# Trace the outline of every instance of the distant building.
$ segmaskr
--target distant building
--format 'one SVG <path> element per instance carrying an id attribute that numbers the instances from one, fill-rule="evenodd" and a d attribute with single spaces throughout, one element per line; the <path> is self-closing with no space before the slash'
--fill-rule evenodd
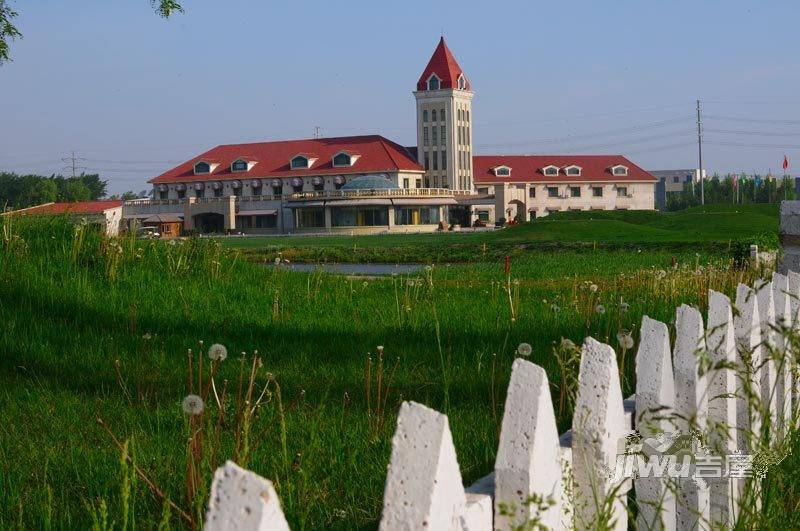
<path id="1" fill-rule="evenodd" d="M 183 219 L 183 229 L 204 232 L 240 231 L 246 233 L 433 231 L 443 222 L 467 226 L 513 220 L 523 221 L 561 210 L 622 209 L 653 209 L 656 178 L 621 155 L 476 156 L 473 152 L 472 84 L 442 38 L 415 85 L 417 145 L 408 148 L 378 135 L 310 139 L 223 145 L 209 150 L 148 181 L 153 185 L 153 199 L 125 201 L 125 217 L 130 228 L 160 214 Z"/>
<path id="2" fill-rule="evenodd" d="M 680 169 L 678 170 L 652 170 L 648 172 L 658 179 L 655 189 L 655 203 L 658 209 L 665 209 L 668 194 L 682 192 L 687 183 L 696 184 L 700 182 L 700 169 Z M 703 169 L 703 178 L 707 177 L 706 171 Z"/>
<path id="3" fill-rule="evenodd" d="M 116 236 L 119 232 L 123 216 L 122 200 L 100 200 L 95 201 L 49 203 L 7 212 L 2 215 L 49 216 L 65 215 L 76 221 L 96 225 L 104 232 L 109 235 Z"/>

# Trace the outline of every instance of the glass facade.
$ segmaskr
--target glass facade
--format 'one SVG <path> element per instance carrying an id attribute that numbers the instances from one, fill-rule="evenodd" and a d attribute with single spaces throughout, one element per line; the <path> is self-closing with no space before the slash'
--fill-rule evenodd
<path id="1" fill-rule="evenodd" d="M 321 227 L 325 227 L 324 210 L 321 208 L 303 208 L 297 210 L 297 222 L 299 228 Z"/>
<path id="2" fill-rule="evenodd" d="M 242 230 L 245 229 L 277 228 L 277 215 L 236 215 L 236 229 Z"/>
<path id="3" fill-rule="evenodd" d="M 388 208 L 372 208 L 368 207 L 360 208 L 331 208 L 331 222 L 333 227 L 351 227 L 374 226 L 388 226 Z"/>
<path id="4" fill-rule="evenodd" d="M 434 224 L 438 224 L 440 220 L 439 207 L 401 207 L 395 209 L 395 225 L 411 225 Z"/>

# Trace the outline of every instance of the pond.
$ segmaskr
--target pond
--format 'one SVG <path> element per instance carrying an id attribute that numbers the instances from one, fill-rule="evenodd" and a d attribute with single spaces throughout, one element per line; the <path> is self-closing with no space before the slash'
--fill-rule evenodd
<path id="1" fill-rule="evenodd" d="M 331 264 L 325 263 L 321 264 L 305 263 L 292 263 L 288 264 L 281 264 L 279 267 L 301 272 L 312 272 L 318 269 L 321 269 L 329 273 L 347 275 L 380 276 L 385 276 L 395 274 L 400 275 L 414 273 L 421 270 L 426 266 L 423 264 L 394 264 L 372 263 L 351 263 Z"/>

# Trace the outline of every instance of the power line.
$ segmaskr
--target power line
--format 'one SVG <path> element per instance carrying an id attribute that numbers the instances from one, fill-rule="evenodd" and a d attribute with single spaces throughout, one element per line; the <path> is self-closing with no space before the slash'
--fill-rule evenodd
<path id="1" fill-rule="evenodd" d="M 707 144 L 713 145 L 758 148 L 785 149 L 800 149 L 800 145 L 774 144 L 763 144 L 738 142 L 720 141 L 708 141 Z"/>
<path id="2" fill-rule="evenodd" d="M 712 115 L 705 115 L 706 119 L 726 121 L 734 121 L 752 123 L 759 123 L 779 125 L 800 125 L 800 120 L 788 120 L 766 119 L 739 117 Z"/>
<path id="3" fill-rule="evenodd" d="M 70 164 L 62 169 L 71 171 L 72 178 L 76 178 L 76 174 L 78 169 L 86 170 L 86 167 L 80 165 L 77 163 L 85 161 L 85 159 L 76 156 L 74 151 L 72 151 L 70 156 L 60 159 L 64 162 Z"/>
<path id="4" fill-rule="evenodd" d="M 724 134 L 749 135 L 754 136 L 783 137 L 800 136 L 800 132 L 775 132 L 755 131 L 737 130 L 715 129 L 710 129 L 706 128 L 705 132 L 712 132 Z"/>

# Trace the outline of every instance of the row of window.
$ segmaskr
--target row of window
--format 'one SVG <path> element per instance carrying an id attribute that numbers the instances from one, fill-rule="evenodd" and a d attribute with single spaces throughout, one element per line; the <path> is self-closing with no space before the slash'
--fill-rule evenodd
<path id="1" fill-rule="evenodd" d="M 562 195 L 559 187 L 555 186 L 546 187 L 547 198 L 563 198 L 568 197 L 577 198 L 582 196 L 582 186 L 568 186 L 568 196 Z M 629 193 L 628 187 L 622 186 L 616 186 L 616 193 L 617 197 L 632 197 Z M 600 198 L 604 196 L 604 188 L 601 186 L 591 186 L 592 197 Z M 476 192 L 481 195 L 489 195 L 489 187 L 479 187 Z M 531 199 L 536 197 L 536 188 L 532 186 L 528 190 L 528 195 Z M 517 189 L 524 189 L 528 185 L 522 184 L 518 184 Z"/>
<path id="2" fill-rule="evenodd" d="M 436 118 L 438 118 L 443 121 L 445 121 L 446 117 L 445 109 L 441 109 L 439 114 L 437 114 L 437 110 L 433 109 L 431 112 L 431 121 L 434 122 L 440 121 Z M 427 108 L 422 111 L 422 119 L 423 123 L 427 123 L 429 115 Z"/>
<path id="3" fill-rule="evenodd" d="M 469 145 L 470 131 L 470 126 L 458 126 L 458 141 L 459 145 Z"/>
<path id="4" fill-rule="evenodd" d="M 309 169 L 317 159 L 310 156 L 300 154 L 293 157 L 290 161 L 290 169 Z M 332 157 L 332 165 L 335 167 L 349 167 L 353 165 L 357 157 L 346 152 L 339 152 Z M 246 172 L 255 162 L 242 159 L 236 159 L 231 164 L 230 169 L 232 173 Z M 215 169 L 217 165 L 206 161 L 198 161 L 194 166 L 194 174 L 198 175 L 209 174 Z"/>
<path id="5" fill-rule="evenodd" d="M 352 208 L 332 207 L 331 212 L 331 227 L 355 227 L 388 226 L 389 216 L 393 215 L 395 225 L 418 225 L 437 224 L 441 220 L 439 207 L 397 207 L 393 209 L 386 208 L 358 207 Z M 297 210 L 297 226 L 303 228 L 320 228 L 325 227 L 325 221 L 324 208 L 303 208 Z"/>
<path id="6" fill-rule="evenodd" d="M 441 157 L 441 169 L 446 171 L 447 167 L 447 150 L 440 150 L 439 152 L 435 151 L 431 153 L 427 151 L 424 152 L 424 166 L 425 170 L 440 170 L 439 158 Z M 432 153 L 432 157 L 430 156 Z"/>
<path id="7" fill-rule="evenodd" d="M 562 171 L 568 176 L 581 176 L 582 172 L 582 168 L 580 166 L 574 165 L 567 166 L 563 168 L 553 165 L 549 165 L 541 168 L 541 172 L 546 176 L 558 176 Z M 494 174 L 499 177 L 507 177 L 511 175 L 511 167 L 502 165 L 493 168 Z M 613 175 L 618 176 L 628 176 L 628 168 L 623 165 L 616 165 L 610 168 Z"/>
<path id="8" fill-rule="evenodd" d="M 427 86 L 428 90 L 439 90 L 441 87 L 441 80 L 436 74 L 432 74 L 427 81 Z M 462 74 L 460 74 L 457 81 L 457 88 L 461 90 L 467 90 L 467 82 L 465 76 Z"/>
<path id="9" fill-rule="evenodd" d="M 193 189 L 191 196 L 199 198 L 210 197 L 222 197 L 224 191 L 222 186 L 218 188 L 211 188 Z M 282 194 L 291 187 L 292 193 L 297 193 L 302 192 L 304 187 L 302 183 L 288 187 L 280 186 L 272 186 L 267 188 L 271 189 L 272 195 L 278 196 Z M 262 186 L 256 187 L 254 186 L 250 188 L 250 195 L 255 196 L 267 195 L 266 190 Z M 169 190 L 158 190 L 159 199 L 164 200 L 169 199 Z M 238 197 L 242 196 L 243 187 L 232 187 L 233 195 Z M 178 199 L 183 199 L 187 197 L 188 191 L 185 189 L 176 191 Z M 324 182 L 320 183 L 312 184 L 314 191 L 324 191 Z M 339 189 L 344 185 L 344 180 L 340 183 L 334 182 L 335 189 Z"/>
<path id="10" fill-rule="evenodd" d="M 446 126 L 443 125 L 438 128 L 435 126 L 431 127 L 430 130 L 432 139 L 432 145 L 446 145 Z M 427 126 L 423 128 L 423 146 L 429 146 L 431 143 L 429 143 L 429 129 Z"/>
<path id="11" fill-rule="evenodd" d="M 458 109 L 457 112 L 457 117 L 459 121 L 467 122 L 468 123 L 470 119 L 470 114 L 469 110 L 463 109 Z"/>

